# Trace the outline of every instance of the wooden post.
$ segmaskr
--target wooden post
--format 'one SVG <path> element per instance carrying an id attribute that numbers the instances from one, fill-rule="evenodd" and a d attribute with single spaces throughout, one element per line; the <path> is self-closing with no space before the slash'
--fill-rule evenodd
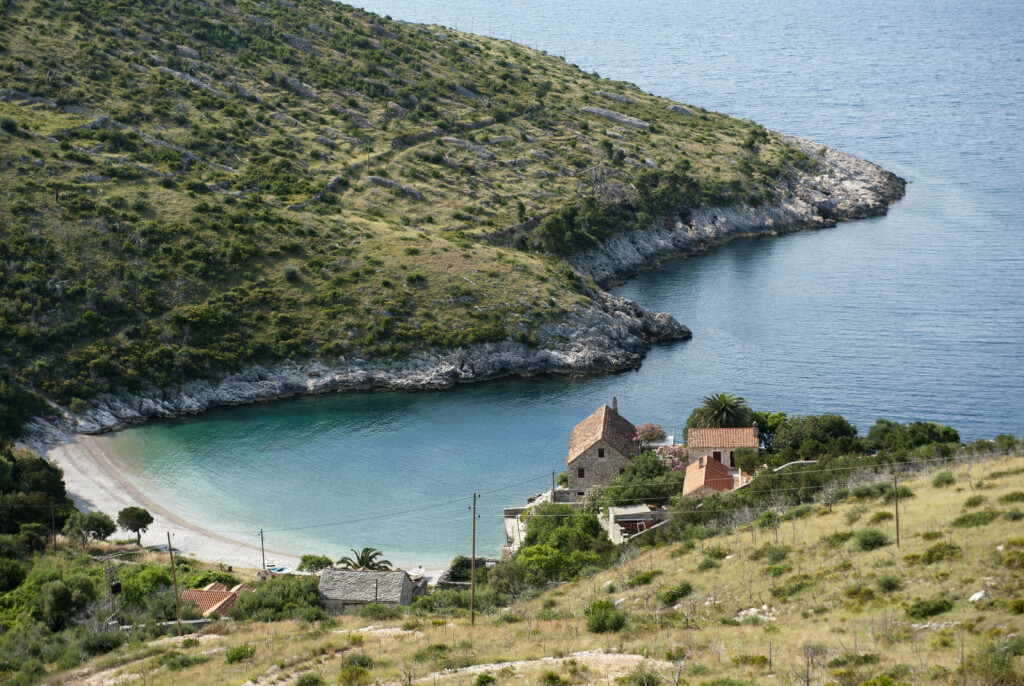
<path id="1" fill-rule="evenodd" d="M 475 625 L 475 563 L 476 559 L 475 554 L 476 522 L 476 505 L 477 495 L 474 491 L 473 497 L 472 518 L 473 518 L 472 527 L 471 562 L 471 625 Z"/>
<path id="2" fill-rule="evenodd" d="M 264 533 L 262 529 L 260 531 L 261 544 L 261 548 L 262 570 L 266 570 L 265 556 L 264 543 Z"/>
<path id="3" fill-rule="evenodd" d="M 179 638 L 181 636 L 180 609 L 180 600 L 178 591 L 178 587 L 176 579 L 176 572 L 173 555 L 173 551 L 170 532 L 167 532 L 168 549 L 173 581 L 176 606 L 177 634 Z"/>
<path id="4" fill-rule="evenodd" d="M 898 549 L 900 546 L 900 531 L 899 510 L 898 479 L 894 474 L 894 499 L 895 515 L 896 537 L 896 543 Z"/>

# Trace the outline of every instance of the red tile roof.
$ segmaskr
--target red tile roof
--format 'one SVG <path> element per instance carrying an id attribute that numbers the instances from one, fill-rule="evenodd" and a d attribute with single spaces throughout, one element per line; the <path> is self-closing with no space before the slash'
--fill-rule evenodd
<path id="1" fill-rule="evenodd" d="M 242 593 L 251 590 L 251 586 L 240 584 L 229 590 L 222 584 L 215 582 L 202 589 L 185 589 L 181 595 L 181 603 L 191 603 L 197 606 L 204 616 L 217 612 L 222 615 L 227 613 Z"/>
<path id="2" fill-rule="evenodd" d="M 737 448 L 742 447 L 759 448 L 760 444 L 757 427 L 745 427 L 741 428 L 691 428 L 687 430 L 687 448 Z"/>
<path id="3" fill-rule="evenodd" d="M 567 464 L 571 463 L 596 443 L 603 439 L 612 447 L 624 456 L 632 456 L 635 452 L 634 441 L 635 427 L 610 407 L 603 404 L 598 410 L 593 413 L 574 428 L 571 434 L 567 457 Z"/>
<path id="4" fill-rule="evenodd" d="M 719 461 L 707 456 L 703 456 L 687 466 L 682 495 L 689 495 L 704 487 L 711 488 L 718 491 L 732 490 L 733 484 L 733 479 L 725 465 Z"/>

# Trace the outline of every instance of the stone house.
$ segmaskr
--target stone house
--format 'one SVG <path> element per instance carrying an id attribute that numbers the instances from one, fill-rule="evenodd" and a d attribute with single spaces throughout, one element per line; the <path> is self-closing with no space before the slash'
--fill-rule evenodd
<path id="1" fill-rule="evenodd" d="M 734 468 L 733 461 L 733 452 L 739 448 L 751 448 L 760 450 L 760 439 L 756 423 L 753 427 L 731 428 L 687 428 L 687 456 L 690 463 L 705 455 L 717 460 L 730 469 Z"/>
<path id="2" fill-rule="evenodd" d="M 734 479 L 730 472 L 728 467 L 718 460 L 705 455 L 690 463 L 686 469 L 682 495 L 694 497 L 700 499 L 714 492 L 721 492 L 733 489 Z"/>
<path id="3" fill-rule="evenodd" d="M 377 603 L 389 606 L 410 605 L 414 594 L 414 583 L 408 574 L 403 570 L 374 571 L 364 570 L 353 570 L 332 567 L 322 570 L 319 585 L 319 598 L 328 614 L 337 615 L 347 610 L 357 610 L 371 603 Z"/>
<path id="4" fill-rule="evenodd" d="M 613 398 L 613 406 L 604 405 L 572 429 L 567 456 L 568 492 L 578 498 L 582 498 L 588 489 L 609 484 L 622 474 L 636 453 L 634 441 L 635 427 L 617 412 L 617 403 Z"/>

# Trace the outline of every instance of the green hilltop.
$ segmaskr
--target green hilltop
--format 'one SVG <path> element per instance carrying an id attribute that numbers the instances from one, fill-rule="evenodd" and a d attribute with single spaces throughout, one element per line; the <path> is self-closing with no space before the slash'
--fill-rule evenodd
<path id="1" fill-rule="evenodd" d="M 9 382 L 67 404 L 118 388 L 133 390 L 284 359 L 331 359 L 352 354 L 394 359 L 422 350 L 509 339 L 536 345 L 536 328 L 590 303 L 593 291 L 563 259 L 618 230 L 702 206 L 774 200 L 779 181 L 814 162 L 758 125 L 675 103 L 582 71 L 558 58 L 513 43 L 390 20 L 324 0 L 153 2 L 106 0 L 3 0 L 0 18 L 0 366 Z"/>

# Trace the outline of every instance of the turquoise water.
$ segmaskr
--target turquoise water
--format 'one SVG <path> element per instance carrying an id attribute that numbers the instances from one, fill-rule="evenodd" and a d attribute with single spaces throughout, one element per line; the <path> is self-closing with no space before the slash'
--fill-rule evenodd
<path id="1" fill-rule="evenodd" d="M 966 439 L 1024 430 L 1024 64 L 1024 15 L 1018 2 L 789 2 L 516 2 L 380 0 L 364 7 L 402 19 L 438 23 L 528 43 L 604 76 L 636 82 L 647 91 L 744 117 L 869 158 L 913 182 L 888 216 L 818 232 L 735 243 L 699 258 L 673 261 L 614 290 L 653 309 L 671 312 L 694 331 L 693 341 L 656 347 L 639 371 L 599 378 L 515 380 L 429 393 L 361 393 L 212 411 L 197 418 L 155 424 L 118 433 L 111 440 L 146 489 L 206 526 L 245 539 L 264 527 L 269 545 L 282 551 L 340 554 L 370 544 L 401 564 L 437 564 L 469 549 L 471 492 L 480 492 L 479 548 L 495 555 L 503 542 L 499 511 L 550 485 L 552 469 L 562 469 L 570 427 L 615 394 L 626 418 L 678 427 L 703 394 L 722 390 L 740 393 L 755 406 L 795 413 L 840 411 L 865 429 L 877 417 L 936 420 L 956 426 Z"/>

